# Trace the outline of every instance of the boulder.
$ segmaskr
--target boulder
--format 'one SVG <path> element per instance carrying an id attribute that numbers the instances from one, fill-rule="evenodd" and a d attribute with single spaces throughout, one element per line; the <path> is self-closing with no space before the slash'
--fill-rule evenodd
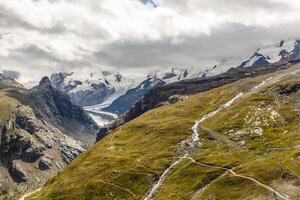
<path id="1" fill-rule="evenodd" d="M 21 163 L 23 163 L 21 162 L 23 161 L 15 160 L 11 162 L 11 165 L 9 171 L 10 169 L 10 173 L 13 179 L 14 179 L 18 182 L 26 182 L 28 179 L 28 177 L 26 172 L 23 168 Z"/>
<path id="2" fill-rule="evenodd" d="M 39 162 L 39 169 L 42 170 L 47 170 L 51 168 L 52 164 L 52 158 L 48 156 L 44 156 L 44 158 L 43 156 Z"/>
<path id="3" fill-rule="evenodd" d="M 179 95 L 174 95 L 170 97 L 169 97 L 168 101 L 170 104 L 174 104 L 178 102 L 183 101 L 186 97 Z"/>
<path id="4" fill-rule="evenodd" d="M 78 141 L 74 140 L 73 139 L 66 136 L 65 137 L 65 138 L 60 141 L 60 149 L 62 158 L 64 162 L 68 164 L 82 153 L 86 150 L 80 145 L 80 144 Z"/>

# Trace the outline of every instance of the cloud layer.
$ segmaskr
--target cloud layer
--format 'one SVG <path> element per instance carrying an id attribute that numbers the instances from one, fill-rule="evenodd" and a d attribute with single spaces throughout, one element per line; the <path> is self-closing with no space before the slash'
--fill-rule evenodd
<path id="1" fill-rule="evenodd" d="M 190 66 L 204 68 L 211 66 L 215 63 L 224 58 L 247 55 L 258 47 L 284 39 L 300 37 L 300 30 L 296 28 L 300 21 L 300 2 L 296 0 L 229 0 L 216 0 L 212 1 L 202 0 L 166 0 L 150 1 L 159 5 L 158 7 L 136 0 L 14 0 L 6 1 L 0 0 L 0 70 L 15 70 L 21 73 L 20 82 L 35 82 L 43 76 L 58 71 L 112 69 L 127 73 L 145 73 L 154 69 L 176 66 Z"/>

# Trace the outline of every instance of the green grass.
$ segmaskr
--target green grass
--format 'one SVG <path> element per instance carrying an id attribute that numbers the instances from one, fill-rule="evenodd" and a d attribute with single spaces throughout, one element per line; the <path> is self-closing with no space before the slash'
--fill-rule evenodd
<path id="1" fill-rule="evenodd" d="M 21 104 L 14 98 L 10 97 L 9 97 L 7 93 L 4 91 L 0 91 L 0 124 L 2 124 L 2 123 L 10 118 L 17 105 Z"/>
<path id="2" fill-rule="evenodd" d="M 270 186 L 279 187 L 279 191 L 289 195 L 297 199 L 294 194 L 285 189 L 283 183 L 287 183 L 291 186 L 298 187 L 293 182 L 299 181 L 300 170 L 299 145 L 300 138 L 299 129 L 300 131 L 299 115 L 294 109 L 293 104 L 286 102 L 278 102 L 277 96 L 271 92 L 266 92 L 252 95 L 246 99 L 235 104 L 228 109 L 222 111 L 202 124 L 204 130 L 202 135 L 203 141 L 203 146 L 200 151 L 192 156 L 197 160 L 211 165 L 232 168 L 240 174 L 249 176 L 255 178 L 261 182 Z M 263 200 L 268 197 L 272 197 L 272 193 L 254 184 L 250 181 L 241 178 L 233 177 L 229 175 L 226 177 L 220 177 L 214 180 L 205 191 L 195 197 L 194 199 L 244 199 L 257 197 L 260 196 Z M 245 119 L 249 113 L 253 117 L 253 108 L 261 104 L 264 101 L 264 108 L 258 118 L 266 118 L 267 125 L 261 125 L 263 129 L 263 135 L 259 136 L 249 134 L 240 139 L 246 141 L 245 145 L 238 148 L 234 148 L 222 137 L 215 137 L 216 140 L 207 140 L 207 135 L 217 134 L 229 137 L 228 131 L 232 130 L 236 131 L 245 130 L 253 128 L 251 124 L 245 123 Z M 175 182 L 185 176 L 190 177 L 194 176 L 199 180 L 195 171 L 189 171 L 189 166 L 176 172 L 182 171 L 182 173 L 173 173 L 164 188 L 172 188 Z M 269 106 L 279 113 L 281 117 L 276 121 L 272 120 L 267 110 Z M 185 199 L 196 189 L 189 186 L 190 190 L 174 199 Z M 177 190 L 166 189 L 162 190 L 158 199 L 164 199 L 163 197 L 172 193 L 167 191 L 177 191 Z M 193 186 L 193 179 L 188 179 L 191 181 L 181 185 L 185 188 L 184 185 Z M 291 180 L 286 180 L 284 173 L 288 174 Z M 204 174 L 209 178 L 210 174 Z M 198 189 L 203 188 L 199 185 Z"/>
<path id="3" fill-rule="evenodd" d="M 73 162 L 61 173 L 49 182 L 45 188 L 32 199 L 79 199 L 80 195 L 83 199 L 95 199 L 102 197 L 105 199 L 139 199 L 149 190 L 152 185 L 154 180 L 158 178 L 173 160 L 178 148 L 178 144 L 192 134 L 191 128 L 195 120 L 207 113 L 215 109 L 220 105 L 237 94 L 241 88 L 229 86 L 225 86 L 212 91 L 196 95 L 183 102 L 158 108 L 148 112 L 138 118 L 123 126 L 95 145 Z M 119 188 L 125 189 L 131 192 L 127 192 Z"/>
<path id="4" fill-rule="evenodd" d="M 179 143 L 191 135 L 191 128 L 195 120 L 216 109 L 241 91 L 245 91 L 260 83 L 266 77 L 250 78 L 190 97 L 186 100 L 177 104 L 164 106 L 150 111 L 124 125 L 101 141 L 96 144 L 74 161 L 64 170 L 60 174 L 49 181 L 42 191 L 34 195 L 31 199 L 37 200 L 58 199 L 64 200 L 89 199 L 141 199 L 165 170 L 175 159 L 179 148 Z M 254 93 L 235 103 L 228 109 L 223 110 L 200 125 L 202 129 L 201 136 L 202 147 L 192 155 L 195 160 L 212 165 L 230 168 L 240 174 L 250 176 L 268 185 L 276 187 L 284 194 L 290 194 L 285 189 L 284 184 L 292 185 L 299 179 L 300 171 L 300 153 L 299 114 L 295 112 L 294 105 L 289 100 L 283 101 L 276 95 L 272 89 L 268 89 L 261 93 Z M 162 200 L 173 199 L 188 199 L 193 196 L 197 199 L 222 199 L 226 200 L 260 198 L 272 198 L 272 193 L 250 181 L 227 174 L 223 175 L 226 171 L 206 168 L 186 160 L 175 167 L 159 192 L 156 199 Z M 253 131 L 255 120 L 260 120 L 263 133 L 259 135 Z M 271 117 L 271 111 L 276 111 L 280 116 L 273 121 Z M 246 131 L 247 134 L 237 137 L 235 133 L 239 131 Z M 195 196 L 195 192 L 208 185 L 208 187 L 202 192 Z M 214 136 L 214 140 L 208 139 L 207 136 Z M 288 174 L 289 180 L 283 174 Z M 259 107 L 259 114 L 255 114 Z M 248 124 L 246 119 L 251 119 Z"/>

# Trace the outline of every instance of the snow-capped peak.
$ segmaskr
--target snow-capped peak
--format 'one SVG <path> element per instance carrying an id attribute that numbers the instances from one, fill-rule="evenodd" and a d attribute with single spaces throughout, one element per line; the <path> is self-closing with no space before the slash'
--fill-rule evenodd
<path id="1" fill-rule="evenodd" d="M 218 74 L 223 73 L 227 71 L 231 68 L 234 67 L 238 67 L 242 63 L 244 59 L 240 57 L 235 58 L 225 59 L 224 59 L 218 64 L 214 66 L 210 69 L 206 70 L 205 76 L 213 76 Z"/>
<path id="2" fill-rule="evenodd" d="M 164 70 L 159 70 L 152 72 L 149 74 L 148 74 L 147 78 L 155 78 L 160 79 L 166 82 L 166 83 L 170 83 L 173 82 L 190 78 L 194 78 L 201 77 L 204 73 L 204 72 L 198 69 L 190 67 L 191 68 L 183 68 L 173 67 L 175 68 L 171 68 Z"/>
<path id="3" fill-rule="evenodd" d="M 260 48 L 251 56 L 247 58 L 242 58 L 240 57 L 236 58 L 224 59 L 218 64 L 213 67 L 206 72 L 206 76 L 211 76 L 226 72 L 231 68 L 244 67 L 253 67 L 268 64 L 279 62 L 283 59 L 296 60 L 300 59 L 300 42 L 297 40 L 291 40 L 283 41 L 283 40 L 279 43 L 275 44 L 266 46 L 267 47 Z"/>
<path id="4" fill-rule="evenodd" d="M 282 41 L 278 44 L 272 45 L 270 45 L 264 48 L 258 49 L 257 53 L 262 55 L 266 57 L 269 63 L 274 63 L 280 61 L 283 57 L 287 57 L 291 55 L 297 44 L 297 41 L 295 40 L 289 40 L 287 41 Z"/>
<path id="5" fill-rule="evenodd" d="M 118 72 L 108 71 L 100 71 L 96 71 L 87 73 L 83 72 L 58 73 L 51 75 L 51 81 L 54 87 L 60 90 L 67 92 L 70 96 L 73 102 L 79 105 L 84 106 L 88 106 L 98 104 L 106 100 L 114 93 L 115 98 L 125 93 L 128 89 L 133 87 L 137 84 L 137 80 L 131 79 L 126 79 L 123 75 Z"/>

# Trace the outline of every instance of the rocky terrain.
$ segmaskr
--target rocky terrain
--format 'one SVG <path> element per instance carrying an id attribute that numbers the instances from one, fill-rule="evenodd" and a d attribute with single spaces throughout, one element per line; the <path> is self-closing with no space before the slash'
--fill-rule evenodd
<path id="1" fill-rule="evenodd" d="M 54 175 L 65 167 L 69 163 L 80 154 L 85 151 L 84 141 L 75 140 L 73 136 L 82 134 L 91 135 L 96 132 L 96 127 L 93 121 L 78 107 L 71 104 L 68 95 L 62 93 L 52 88 L 49 79 L 44 78 L 38 86 L 29 91 L 25 89 L 22 85 L 11 79 L 0 76 L 0 125 L 0 174 L 1 178 L 0 183 L 0 199 L 15 199 L 26 191 L 30 190 L 44 184 L 49 177 Z M 70 125 L 77 123 L 78 126 L 70 128 Z M 80 128 L 76 132 L 76 128 Z M 67 132 L 71 137 L 67 136 Z"/>
<path id="2" fill-rule="evenodd" d="M 299 134 L 299 92 L 300 64 L 287 63 L 283 65 L 277 65 L 277 68 L 263 68 L 261 75 L 249 76 L 193 95 L 172 97 L 172 104 L 165 104 L 159 107 L 149 110 L 140 116 L 121 126 L 89 149 L 62 171 L 59 175 L 48 181 L 41 191 L 34 193 L 29 199 L 36 200 L 43 199 L 142 199 L 146 200 L 171 199 L 230 199 L 234 200 L 261 199 L 298 200 L 300 190 L 299 183 L 300 177 L 299 158 L 300 152 L 299 145 L 300 139 Z"/>
<path id="3" fill-rule="evenodd" d="M 43 78 L 38 86 L 31 89 L 27 95 L 30 102 L 29 103 L 34 110 L 37 116 L 49 122 L 62 131 L 66 134 L 87 144 L 88 145 L 94 142 L 95 138 L 95 133 L 98 127 L 96 123 L 86 114 L 82 108 L 74 104 L 70 101 L 70 97 L 65 93 L 58 90 L 53 87 L 48 77 Z"/>

